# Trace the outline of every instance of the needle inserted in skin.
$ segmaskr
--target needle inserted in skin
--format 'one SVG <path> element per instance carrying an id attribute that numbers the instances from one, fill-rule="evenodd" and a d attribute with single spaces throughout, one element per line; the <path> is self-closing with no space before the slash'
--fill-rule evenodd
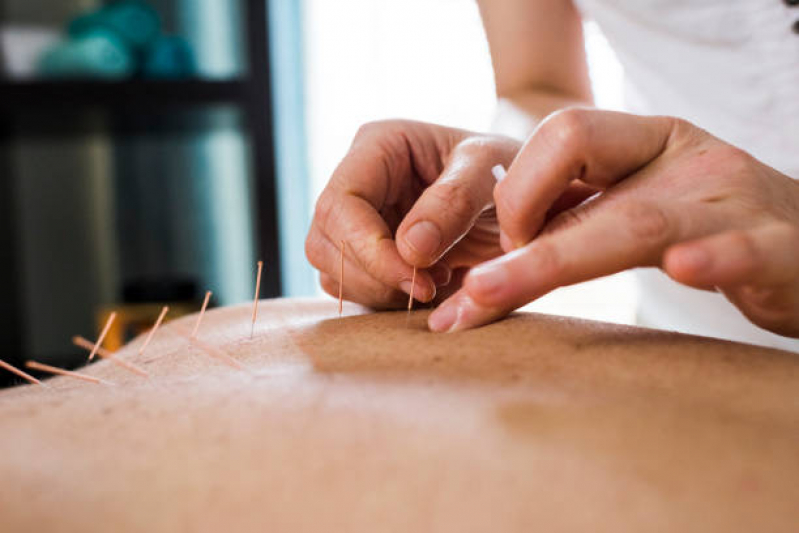
<path id="1" fill-rule="evenodd" d="M 252 320 L 251 333 L 250 338 L 252 339 L 254 335 L 255 324 L 257 317 L 258 305 L 260 290 L 261 279 L 263 267 L 263 261 L 258 261 L 257 266 L 257 270 L 256 285 L 253 305 Z"/>
<path id="2" fill-rule="evenodd" d="M 115 354 L 101 347 L 97 352 L 97 356 L 111 361 L 119 366 L 143 377 L 149 377 L 149 373 L 137 366 L 117 358 Z M 91 351 L 93 348 L 94 343 L 80 336 L 76 336 L 71 340 L 75 346 Z"/>
<path id="3" fill-rule="evenodd" d="M 343 313 L 343 297 L 344 275 L 344 263 L 345 251 L 346 243 L 342 239 L 340 249 L 340 263 L 339 296 L 339 308 L 338 306 L 339 317 L 341 317 Z"/>
<path id="4" fill-rule="evenodd" d="M 155 324 L 149 333 L 144 343 L 140 349 L 138 353 L 141 356 L 144 352 L 150 343 L 156 332 L 160 326 L 169 310 L 169 306 L 164 306 Z"/>
<path id="5" fill-rule="evenodd" d="M 196 322 L 190 338 L 193 340 L 196 336 L 203 318 L 211 296 L 213 291 L 207 291 L 205 297 L 202 307 Z"/>
<path id="6" fill-rule="evenodd" d="M 412 283 L 408 304 L 408 313 L 410 313 L 412 309 L 414 298 L 415 283 L 417 272 L 417 268 L 415 267 L 414 266 L 412 278 Z"/>
<path id="7" fill-rule="evenodd" d="M 97 384 L 102 384 L 104 380 L 83 374 L 62 369 L 33 361 L 27 361 L 25 366 L 31 369 L 40 371 L 52 374 L 64 376 Z"/>
<path id="8" fill-rule="evenodd" d="M 21 370 L 9 364 L 2 360 L 0 360 L 0 367 L 22 378 L 31 383 L 36 385 L 45 386 L 41 381 L 28 374 Z"/>
<path id="9" fill-rule="evenodd" d="M 93 347 L 88 358 L 89 361 L 92 361 L 101 347 L 104 340 L 117 316 L 116 312 L 112 312 L 107 320 L 105 325 L 99 337 Z"/>

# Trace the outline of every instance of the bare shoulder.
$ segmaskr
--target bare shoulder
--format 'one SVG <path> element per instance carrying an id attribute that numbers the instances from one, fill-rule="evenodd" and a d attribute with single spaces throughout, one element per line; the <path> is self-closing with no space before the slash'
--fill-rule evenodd
<path id="1" fill-rule="evenodd" d="M 143 356 L 137 354 L 140 338 L 117 355 L 148 370 L 148 380 L 105 361 L 85 370 L 113 384 L 96 386 L 57 378 L 48 390 L 26 387 L 0 392 L 0 509 L 0 530 L 83 529 L 94 532 L 114 523 L 116 531 L 233 528 L 240 531 L 272 529 L 373 529 L 376 522 L 388 529 L 589 529 L 597 531 L 640 529 L 779 530 L 799 520 L 795 504 L 799 499 L 799 356 L 703 338 L 525 313 L 481 329 L 450 335 L 434 335 L 425 330 L 426 312 L 372 314 L 352 305 L 340 319 L 333 301 L 277 300 L 262 303 L 255 335 L 251 338 L 248 306 L 209 311 L 197 341 L 188 340 L 193 316 L 165 325 Z"/>

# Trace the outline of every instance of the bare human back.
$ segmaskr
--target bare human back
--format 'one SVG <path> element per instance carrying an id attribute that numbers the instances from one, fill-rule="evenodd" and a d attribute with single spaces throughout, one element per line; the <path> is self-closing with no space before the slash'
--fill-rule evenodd
<path id="1" fill-rule="evenodd" d="M 619 530 L 787 531 L 799 521 L 799 394 L 799 359 L 795 355 L 716 340 L 533 314 L 518 314 L 488 327 L 447 335 L 431 334 L 425 326 L 428 311 L 372 313 L 348 304 L 341 320 L 334 301 L 278 300 L 261 303 L 256 336 L 251 340 L 251 306 L 209 310 L 195 342 L 189 338 L 196 316 L 165 324 L 146 352 L 139 356 L 140 337 L 116 355 L 149 371 L 148 380 L 106 360 L 81 370 L 114 385 L 100 385 L 62 378 L 49 380 L 50 389 L 30 386 L 0 392 L 0 510 L 2 531 L 51 530 L 117 531 L 306 530 L 502 530 Z"/>

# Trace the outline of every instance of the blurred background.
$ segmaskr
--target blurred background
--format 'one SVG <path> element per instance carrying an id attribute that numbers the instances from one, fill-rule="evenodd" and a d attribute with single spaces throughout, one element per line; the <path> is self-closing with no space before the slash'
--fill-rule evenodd
<path id="1" fill-rule="evenodd" d="M 0 342 L 0 358 L 18 366 L 28 359 L 70 368 L 85 363 L 85 354 L 70 344 L 73 334 L 95 339 L 108 312 L 117 311 L 120 317 L 108 343 L 111 349 L 150 325 L 164 303 L 172 307 L 171 317 L 197 309 L 206 289 L 213 290 L 215 305 L 235 304 L 252 298 L 256 260 L 265 260 L 262 297 L 319 295 L 315 274 L 304 258 L 303 243 L 315 200 L 362 122 L 402 117 L 479 130 L 491 130 L 496 107 L 488 49 L 474 0 L 89 0 L 0 0 Z M 627 274 L 557 291 L 529 307 L 534 310 L 626 323 L 634 322 L 635 286 Z M 622 70 L 595 25 L 586 23 L 587 46 L 598 106 L 621 108 Z M 1 373 L 0 384 L 15 381 Z"/>

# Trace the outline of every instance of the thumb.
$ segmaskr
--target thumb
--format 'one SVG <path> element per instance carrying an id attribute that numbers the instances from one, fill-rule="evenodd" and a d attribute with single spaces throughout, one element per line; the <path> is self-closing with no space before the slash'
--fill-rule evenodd
<path id="1" fill-rule="evenodd" d="M 404 260 L 413 265 L 424 268 L 434 264 L 471 229 L 482 212 L 493 205 L 493 191 L 496 181 L 491 170 L 497 164 L 510 164 L 518 148 L 511 139 L 501 140 L 482 138 L 472 138 L 457 146 L 440 177 L 425 190 L 402 221 L 396 233 L 397 248 Z"/>

